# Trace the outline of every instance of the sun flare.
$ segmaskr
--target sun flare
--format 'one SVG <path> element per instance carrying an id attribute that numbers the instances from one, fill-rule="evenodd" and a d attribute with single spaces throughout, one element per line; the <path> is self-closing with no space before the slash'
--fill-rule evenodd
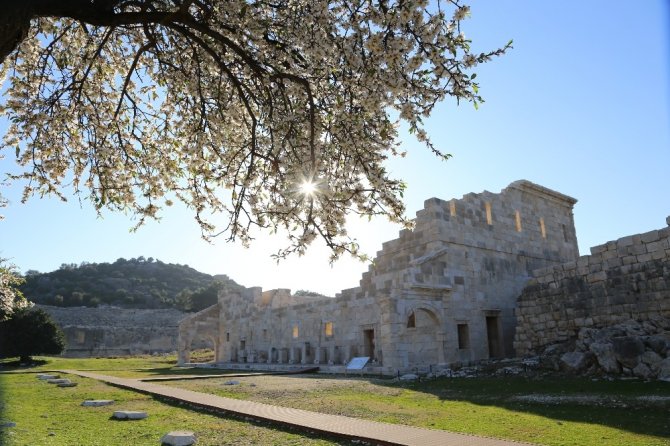
<path id="1" fill-rule="evenodd" d="M 300 190 L 303 195 L 309 196 L 313 196 L 316 192 L 317 188 L 316 184 L 312 181 L 307 180 L 302 183 L 302 185 L 301 183 Z"/>

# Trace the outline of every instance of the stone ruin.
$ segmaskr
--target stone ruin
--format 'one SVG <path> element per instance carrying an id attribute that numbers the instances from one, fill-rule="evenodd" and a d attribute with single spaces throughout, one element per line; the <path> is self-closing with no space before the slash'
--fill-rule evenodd
<path id="1" fill-rule="evenodd" d="M 88 308 L 84 307 L 61 307 L 37 305 L 51 316 L 56 324 L 63 330 L 66 340 L 66 348 L 62 356 L 71 357 L 102 357 L 175 352 L 177 349 L 177 335 L 179 321 L 187 314 L 174 309 L 125 309 L 113 307 Z"/>
<path id="2" fill-rule="evenodd" d="M 322 371 L 341 372 L 351 358 L 364 355 L 371 359 L 368 372 L 388 374 L 431 371 L 498 358 L 540 356 L 543 366 L 572 373 L 623 375 L 670 380 L 670 227 L 622 238 L 591 248 L 591 255 L 579 257 L 572 210 L 577 200 L 525 180 L 512 183 L 498 194 L 486 192 L 447 201 L 431 198 L 417 214 L 414 229 L 401 231 L 398 238 L 385 243 L 357 288 L 344 290 L 334 298 L 292 296 L 289 290 L 262 291 L 261 287 L 220 294 L 218 304 L 182 320 L 179 326 L 179 364 L 189 363 L 189 350 L 205 338 L 215 352 L 215 362 L 230 368 L 260 368 L 279 369 L 297 365 L 318 365 Z"/>
<path id="3" fill-rule="evenodd" d="M 369 371 L 387 374 L 434 369 L 488 359 L 514 356 L 517 300 L 536 269 L 558 267 L 578 259 L 578 251 L 572 211 L 575 199 L 522 179 L 513 183 L 497 194 L 486 191 L 447 201 L 435 198 L 427 200 L 416 216 L 414 229 L 401 231 L 398 238 L 385 243 L 357 288 L 344 290 L 334 298 L 295 297 L 287 290 L 263 291 L 260 287 L 220 294 L 217 304 L 182 320 L 179 327 L 179 363 L 187 364 L 193 343 L 206 339 L 215 351 L 216 361 L 227 367 L 280 368 L 295 365 L 319 365 L 321 370 L 340 372 L 352 357 L 370 357 Z"/>
<path id="4" fill-rule="evenodd" d="M 670 248 L 670 226 L 661 229 L 625 237 L 591 248 L 591 254 L 580 257 L 574 261 L 536 271 L 518 299 L 516 336 L 514 344 L 517 355 L 541 355 L 544 363 L 551 368 L 582 374 L 600 374 L 636 376 L 643 379 L 654 378 L 670 381 Z M 670 216 L 666 222 L 670 225 Z"/>

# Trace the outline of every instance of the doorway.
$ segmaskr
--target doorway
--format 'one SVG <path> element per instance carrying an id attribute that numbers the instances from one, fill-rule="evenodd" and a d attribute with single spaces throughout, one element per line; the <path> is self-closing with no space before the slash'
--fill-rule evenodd
<path id="1" fill-rule="evenodd" d="M 375 342 L 374 329 L 364 329 L 363 332 L 363 350 L 364 356 L 369 357 L 371 361 L 375 359 L 374 357 L 375 347 Z"/>
<path id="2" fill-rule="evenodd" d="M 504 356 L 504 351 L 502 343 L 500 316 L 486 316 L 487 337 L 489 350 L 489 358 L 500 358 Z"/>

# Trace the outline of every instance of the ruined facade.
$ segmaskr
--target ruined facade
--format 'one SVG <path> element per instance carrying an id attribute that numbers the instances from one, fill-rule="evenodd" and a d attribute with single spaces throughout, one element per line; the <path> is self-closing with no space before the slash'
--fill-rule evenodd
<path id="1" fill-rule="evenodd" d="M 71 357 L 101 357 L 174 352 L 177 348 L 177 330 L 179 322 L 187 314 L 174 309 L 127 309 L 108 307 L 93 308 L 79 307 L 61 307 L 38 305 L 38 307 L 46 311 L 63 331 L 66 339 L 66 347 L 62 356 Z M 194 344 L 195 348 L 201 344 Z"/>
<path id="2" fill-rule="evenodd" d="M 426 201 L 416 217 L 414 230 L 402 230 L 397 239 L 385 243 L 357 288 L 345 290 L 334 298 L 299 298 L 284 290 L 263 291 L 255 288 L 220 295 L 218 304 L 185 319 L 180 323 L 179 361 L 186 364 L 192 342 L 209 338 L 219 363 L 289 364 L 316 364 L 338 370 L 354 356 L 368 356 L 381 373 L 385 373 L 513 355 L 516 300 L 534 270 L 576 260 L 578 253 L 572 210 L 575 199 L 524 180 L 512 183 L 498 194 L 485 192 L 447 201 L 435 198 Z"/>
<path id="3" fill-rule="evenodd" d="M 670 217 L 667 218 L 668 227 L 625 237 L 591 248 L 591 254 L 580 257 L 575 261 L 535 271 L 532 279 L 519 297 L 517 310 L 518 326 L 514 344 L 518 355 L 539 354 L 545 346 L 577 338 L 581 331 L 606 328 L 629 321 L 643 322 L 670 319 Z"/>

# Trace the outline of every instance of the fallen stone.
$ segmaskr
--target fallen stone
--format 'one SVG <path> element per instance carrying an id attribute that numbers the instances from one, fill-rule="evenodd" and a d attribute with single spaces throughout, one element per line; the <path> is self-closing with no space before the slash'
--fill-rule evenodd
<path id="1" fill-rule="evenodd" d="M 609 343 L 604 343 L 594 342 L 589 347 L 590 351 L 595 355 L 598 365 L 607 373 L 618 374 L 622 371 L 616 359 L 614 351 L 613 345 Z"/>
<path id="2" fill-rule="evenodd" d="M 49 379 L 48 378 L 47 383 L 52 384 L 64 384 L 72 382 L 68 379 Z"/>
<path id="3" fill-rule="evenodd" d="M 560 359 L 560 365 L 562 370 L 572 373 L 576 373 L 581 371 L 585 369 L 592 364 L 593 360 L 593 355 L 591 354 L 580 352 L 567 352 L 562 355 Z"/>
<path id="4" fill-rule="evenodd" d="M 79 384 L 75 382 L 69 382 L 67 383 L 60 383 L 56 385 L 59 387 L 63 387 L 61 388 L 70 387 L 75 387 Z"/>
<path id="5" fill-rule="evenodd" d="M 114 411 L 113 415 L 112 417 L 116 419 L 123 420 L 138 420 L 143 419 L 148 417 L 148 414 L 146 412 L 138 411 L 127 411 L 121 410 L 119 411 Z"/>
<path id="6" fill-rule="evenodd" d="M 416 380 L 418 379 L 418 375 L 414 374 L 406 374 L 399 377 L 399 379 L 403 381 L 411 381 Z"/>
<path id="7" fill-rule="evenodd" d="M 114 400 L 86 400 L 80 404 L 82 405 L 80 406 L 91 407 L 97 407 L 110 405 L 114 403 Z"/>
<path id="8" fill-rule="evenodd" d="M 644 343 L 642 341 L 639 337 L 627 336 L 619 337 L 612 338 L 612 342 L 616 359 L 625 367 L 633 369 L 640 362 L 640 357 L 645 351 Z"/>
<path id="9" fill-rule="evenodd" d="M 5 422 L 0 422 L 0 428 L 11 428 L 16 427 L 16 423 L 15 422 L 7 421 L 3 421 Z"/>
<path id="10" fill-rule="evenodd" d="M 645 364 L 641 362 L 634 368 L 633 369 L 633 374 L 638 377 L 643 379 L 647 379 L 651 378 L 653 374 L 649 367 Z"/>
<path id="11" fill-rule="evenodd" d="M 660 380 L 670 382 L 670 358 L 665 358 L 659 365 L 659 371 L 657 377 Z"/>
<path id="12" fill-rule="evenodd" d="M 37 374 L 37 379 L 42 380 L 56 379 L 60 378 L 60 375 L 46 374 Z"/>
<path id="13" fill-rule="evenodd" d="M 239 381 L 235 380 L 230 380 L 225 382 L 224 381 L 224 385 L 239 385 L 240 383 Z"/>
<path id="14" fill-rule="evenodd" d="M 168 446 L 188 446 L 192 445 L 196 443 L 196 438 L 194 433 L 189 431 L 175 431 L 165 434 L 161 439 L 161 445 Z"/>

